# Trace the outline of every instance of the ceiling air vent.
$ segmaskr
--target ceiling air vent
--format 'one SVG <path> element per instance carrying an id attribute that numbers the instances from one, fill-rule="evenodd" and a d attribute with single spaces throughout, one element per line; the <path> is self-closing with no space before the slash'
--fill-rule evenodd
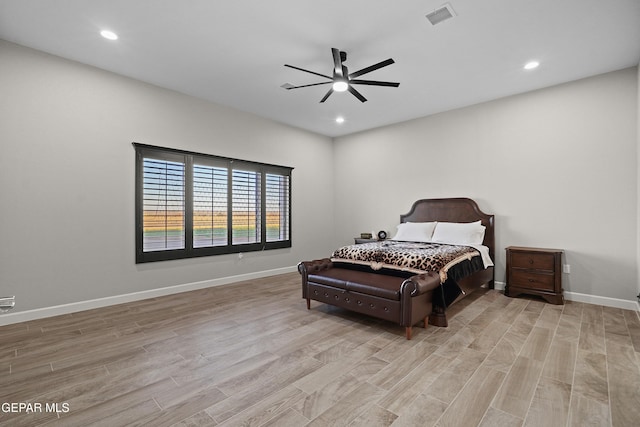
<path id="1" fill-rule="evenodd" d="M 426 15 L 427 18 L 432 25 L 435 25 L 451 18 L 452 18 L 456 15 L 450 4 L 448 3 L 436 9 L 432 12 Z"/>

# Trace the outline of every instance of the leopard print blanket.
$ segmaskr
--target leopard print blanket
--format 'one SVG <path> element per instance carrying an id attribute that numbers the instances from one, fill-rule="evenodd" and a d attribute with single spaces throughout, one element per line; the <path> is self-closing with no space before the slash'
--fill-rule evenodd
<path id="1" fill-rule="evenodd" d="M 481 255 L 476 249 L 466 246 L 431 243 L 407 242 L 390 240 L 345 246 L 334 251 L 331 258 L 333 262 L 340 262 L 367 265 L 374 270 L 385 268 L 395 269 L 419 274 L 428 271 L 434 271 L 439 272 L 442 284 L 447 280 L 447 273 L 450 268 L 463 261 Z"/>

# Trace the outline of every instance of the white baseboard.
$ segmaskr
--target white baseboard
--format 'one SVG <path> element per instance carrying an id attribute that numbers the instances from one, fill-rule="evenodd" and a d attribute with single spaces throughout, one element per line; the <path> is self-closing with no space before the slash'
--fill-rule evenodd
<path id="1" fill-rule="evenodd" d="M 640 304 L 638 301 L 630 300 L 625 300 L 607 297 L 564 291 L 564 298 L 567 300 L 592 304 L 637 311 L 640 311 Z M 504 290 L 506 283 L 495 281 L 495 290 Z"/>
<path id="2" fill-rule="evenodd" d="M 223 285 L 243 281 L 293 272 L 297 271 L 296 266 L 281 268 L 203 281 L 184 284 L 114 296 L 72 303 L 49 307 L 18 312 L 14 313 L 10 312 L 0 315 L 0 326 L 66 314 L 108 306 L 174 294 Z"/>
<path id="3" fill-rule="evenodd" d="M 505 283 L 504 282 L 494 281 L 494 289 L 497 290 L 504 291 L 505 287 Z"/>
<path id="4" fill-rule="evenodd" d="M 640 307 L 636 301 L 619 299 L 578 293 L 565 291 L 564 293 L 565 299 L 573 301 L 581 302 L 624 309 L 638 311 L 640 311 Z"/>
<path id="5" fill-rule="evenodd" d="M 212 287 L 297 271 L 296 266 L 281 268 L 209 280 L 178 285 L 138 292 L 66 304 L 38 309 L 12 313 L 11 312 L 0 315 L 0 326 L 66 314 L 113 305 L 136 301 Z M 638 311 L 640 312 L 640 302 L 631 300 L 625 300 L 564 291 L 564 297 L 568 300 Z M 504 290 L 504 282 L 495 281 L 495 290 Z"/>

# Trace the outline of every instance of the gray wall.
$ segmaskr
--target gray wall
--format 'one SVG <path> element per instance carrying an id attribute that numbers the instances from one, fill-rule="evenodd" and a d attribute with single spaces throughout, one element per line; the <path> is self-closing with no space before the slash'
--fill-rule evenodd
<path id="1" fill-rule="evenodd" d="M 332 196 L 333 192 L 332 139 L 282 125 L 250 115 L 6 42 L 0 41 L 0 139 L 2 147 L 0 158 L 0 296 L 16 295 L 16 312 L 185 284 L 282 268 L 292 269 L 299 260 L 324 255 L 334 245 L 327 231 L 333 228 Z M 249 253 L 241 260 L 234 255 L 136 265 L 134 261 L 134 152 L 132 141 L 293 167 L 293 247 L 288 249 Z"/>
<path id="2" fill-rule="evenodd" d="M 497 262 L 496 279 L 504 282 L 504 247 L 514 245 L 560 248 L 566 251 L 565 262 L 571 265 L 571 274 L 563 276 L 565 291 L 634 301 L 637 290 L 638 183 L 637 130 L 637 71 L 636 67 L 427 117 L 336 139 L 334 145 L 336 239 L 345 243 L 362 231 L 385 229 L 395 231 L 399 215 L 407 212 L 416 199 L 438 197 L 469 197 L 475 199 L 483 210 L 496 215 Z"/>
<path id="3" fill-rule="evenodd" d="M 497 280 L 504 280 L 504 246 L 523 245 L 564 248 L 573 272 L 564 279 L 569 292 L 632 300 L 640 288 L 637 271 L 640 236 L 638 228 L 638 94 L 638 69 L 624 70 L 332 140 L 330 139 L 0 40 L 0 147 L 0 296 L 16 294 L 19 312 L 218 279 L 292 268 L 300 260 L 326 256 L 338 244 L 349 243 L 359 232 L 395 228 L 399 217 L 418 198 L 467 196 L 476 199 L 483 210 L 497 214 Z M 242 261 L 235 255 L 136 265 L 134 259 L 134 157 L 132 141 L 295 167 L 293 174 L 293 248 L 245 255 Z"/>
<path id="4" fill-rule="evenodd" d="M 637 79 L 638 83 L 637 102 L 637 173 L 637 181 L 636 179 L 638 193 L 637 194 L 637 203 L 638 215 L 637 219 L 638 223 L 637 238 L 638 238 L 637 249 L 637 264 L 639 271 L 640 269 L 640 64 L 637 68 Z M 640 296 L 640 271 L 637 278 L 637 295 Z M 640 297 L 636 300 L 639 311 L 640 309 Z"/>

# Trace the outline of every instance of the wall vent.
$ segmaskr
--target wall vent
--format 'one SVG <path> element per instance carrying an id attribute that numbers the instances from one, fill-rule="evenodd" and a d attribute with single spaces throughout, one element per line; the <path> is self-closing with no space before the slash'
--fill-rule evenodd
<path id="1" fill-rule="evenodd" d="M 426 17 L 432 25 L 435 25 L 451 18 L 455 17 L 456 15 L 450 4 L 447 3 L 438 8 L 426 15 Z"/>

